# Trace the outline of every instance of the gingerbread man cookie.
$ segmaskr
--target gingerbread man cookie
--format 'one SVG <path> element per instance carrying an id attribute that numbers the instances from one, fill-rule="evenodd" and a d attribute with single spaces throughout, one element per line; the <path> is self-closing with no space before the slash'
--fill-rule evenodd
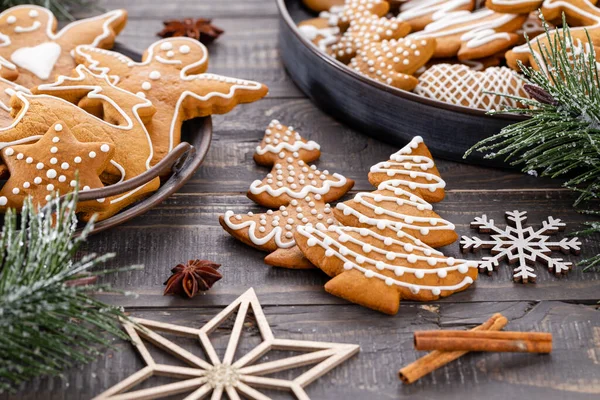
<path id="1" fill-rule="evenodd" d="M 316 142 L 303 139 L 292 127 L 286 127 L 275 120 L 271 122 L 260 145 L 256 149 L 254 159 L 259 165 L 274 167 L 264 180 L 252 182 L 247 196 L 260 205 L 279 209 L 275 211 L 271 210 L 264 214 L 249 213 L 244 215 L 228 211 L 219 220 L 224 229 L 236 238 L 251 246 L 272 253 L 264 260 L 271 265 L 292 268 L 308 268 L 312 266 L 296 248 L 293 233 L 298 225 L 307 224 L 328 226 L 336 223 L 328 202 L 336 200 L 345 194 L 353 186 L 354 182 L 336 173 L 330 175 L 328 171 L 319 171 L 316 166 L 307 164 L 320 156 L 319 146 Z"/>
<path id="2" fill-rule="evenodd" d="M 517 42 L 520 37 L 514 32 L 521 28 L 528 15 L 508 14 L 499 13 L 486 9 L 481 9 L 470 13 L 450 14 L 427 25 L 423 31 L 417 32 L 407 36 L 414 39 L 429 38 L 437 38 L 437 45 L 434 57 L 441 58 L 457 56 L 462 60 L 476 59 L 490 56 L 506 49 Z"/>
<path id="3" fill-rule="evenodd" d="M 9 208 L 20 210 L 27 196 L 31 196 L 33 203 L 42 207 L 56 195 L 62 195 L 74 190 L 78 183 L 80 190 L 84 191 L 104 187 L 99 177 L 109 164 L 114 152 L 113 145 L 109 143 L 95 142 L 84 143 L 77 140 L 63 121 L 57 120 L 35 144 L 21 144 L 3 147 L 0 153 L 10 172 L 10 177 L 0 191 L 0 211 L 5 211 Z M 76 212 L 93 212 L 103 210 L 107 199 L 101 199 L 78 203 Z"/>
<path id="4" fill-rule="evenodd" d="M 454 64 L 438 64 L 431 67 L 420 76 L 418 85 L 414 89 L 415 93 L 427 98 L 431 98 L 448 103 L 473 108 L 488 110 L 497 110 L 503 107 L 520 107 L 519 102 L 513 98 L 497 95 L 496 93 L 519 97 L 528 97 L 524 89 L 525 81 L 511 69 L 504 67 L 493 67 L 480 71 L 476 71 L 464 65 Z"/>
<path id="5" fill-rule="evenodd" d="M 327 18 L 330 25 L 334 26 L 337 25 L 343 33 L 349 28 L 352 22 L 366 16 L 374 15 L 378 17 L 384 17 L 388 12 L 390 7 L 388 2 L 384 0 L 345 0 L 344 5 L 332 7 L 328 12 L 324 12 L 320 14 L 320 17 Z"/>
<path id="6" fill-rule="evenodd" d="M 439 247 L 453 243 L 457 238 L 453 224 L 440 218 L 433 210 L 428 201 L 434 202 L 441 201 L 444 196 L 445 183 L 441 178 L 427 148 L 420 137 L 416 137 L 405 147 L 391 156 L 390 160 L 374 165 L 369 174 L 369 181 L 378 188 L 375 192 L 359 193 L 351 200 L 337 204 L 334 214 L 343 225 L 370 228 L 384 235 L 393 236 L 400 231 L 410 234 L 430 246 Z"/>
<path id="7" fill-rule="evenodd" d="M 14 69 L 18 70 L 17 83 L 29 88 L 54 79 L 57 75 L 68 75 L 76 66 L 71 53 L 77 45 L 86 44 L 96 47 L 111 48 L 116 36 L 125 26 L 127 19 L 127 14 L 125 10 L 115 10 L 96 17 L 80 20 L 69 24 L 56 34 L 57 19 L 47 8 L 31 5 L 11 7 L 0 14 L 0 57 L 10 62 L 14 68 L 0 68 L 0 74 L 7 79 L 14 78 Z"/>
<path id="8" fill-rule="evenodd" d="M 268 88 L 261 83 L 207 73 L 209 55 L 205 46 L 196 40 L 178 37 L 160 40 L 151 45 L 144 54 L 142 62 L 138 63 L 118 53 L 87 46 L 76 47 L 75 57 L 78 62 L 87 66 L 93 71 L 107 74 L 121 88 L 137 94 L 141 97 L 152 101 L 157 110 L 148 128 L 152 140 L 154 155 L 152 164 L 158 162 L 180 142 L 182 124 L 185 120 L 215 114 L 227 113 L 240 103 L 249 103 L 260 99 L 268 93 Z"/>
<path id="9" fill-rule="evenodd" d="M 379 184 L 377 191 L 370 193 L 360 193 L 351 201 L 338 204 L 335 214 L 345 226 L 301 226 L 296 230 L 295 239 L 298 247 L 309 260 L 332 278 L 325 286 L 326 291 L 350 301 L 389 314 L 397 313 L 401 299 L 429 301 L 444 297 L 465 289 L 471 285 L 477 277 L 478 265 L 474 262 L 446 257 L 409 232 L 415 232 L 424 237 L 431 235 L 444 236 L 451 232 L 456 239 L 452 225 L 431 211 L 431 205 L 420 196 L 425 195 L 433 199 L 444 198 L 444 185 L 421 138 L 417 137 L 404 148 L 392 156 L 390 161 L 379 164 L 372 169 L 369 180 L 373 183 L 388 177 Z"/>
<path id="10" fill-rule="evenodd" d="M 351 60 L 350 67 L 361 74 L 400 89 L 411 90 L 417 85 L 418 80 L 412 76 L 415 72 L 429 61 L 435 50 L 435 39 L 423 39 L 419 40 L 401 39 L 374 43 L 362 49 L 356 57 Z"/>
<path id="11" fill-rule="evenodd" d="M 400 19 L 410 24 L 413 31 L 421 31 L 430 23 L 448 16 L 449 14 L 459 16 L 461 11 L 473 11 L 475 6 L 475 0 L 411 0 L 401 4 L 399 18 Z"/>

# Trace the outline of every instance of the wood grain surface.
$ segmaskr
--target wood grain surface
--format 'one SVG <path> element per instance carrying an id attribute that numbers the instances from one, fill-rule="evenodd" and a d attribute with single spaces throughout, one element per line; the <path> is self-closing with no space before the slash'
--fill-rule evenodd
<path id="1" fill-rule="evenodd" d="M 163 18 L 210 17 L 227 32 L 211 48 L 210 72 L 263 81 L 270 87 L 269 97 L 257 103 L 241 106 L 228 115 L 214 117 L 214 140 L 207 160 L 190 182 L 163 204 L 126 224 L 91 238 L 83 252 L 114 252 L 119 255 L 109 266 L 144 264 L 145 270 L 119 273 L 106 278 L 117 288 L 139 294 L 135 296 L 99 295 L 102 300 L 122 305 L 134 316 L 195 327 L 199 327 L 250 287 L 254 287 L 276 337 L 361 344 L 361 353 L 306 388 L 312 399 L 545 399 L 600 399 L 600 316 L 596 302 L 600 296 L 600 273 L 584 273 L 577 267 L 563 280 L 551 276 L 542 264 L 537 266 L 538 284 L 525 286 L 511 282 L 511 268 L 505 264 L 492 276 L 483 276 L 468 290 L 433 304 L 403 303 L 397 316 L 390 317 L 348 303 L 325 293 L 322 286 L 328 279 L 319 271 L 293 271 L 267 267 L 262 261 L 264 254 L 235 241 L 221 229 L 216 218 L 227 210 L 261 212 L 244 194 L 252 180 L 262 179 L 268 170 L 255 165 L 251 155 L 271 118 L 296 126 L 302 135 L 322 144 L 322 157 L 316 165 L 356 180 L 355 191 L 372 189 L 366 178 L 369 167 L 398 150 L 345 127 L 314 107 L 291 82 L 279 60 L 277 46 L 277 10 L 272 0 L 135 0 L 104 0 L 97 3 L 105 9 L 125 7 L 131 18 L 119 41 L 141 52 L 157 38 L 153 35 L 161 29 Z M 517 173 L 436 160 L 448 189 L 446 199 L 434 208 L 444 218 L 456 224 L 459 235 L 476 235 L 468 226 L 474 217 L 484 214 L 504 223 L 504 210 L 528 210 L 530 224 L 536 228 L 548 214 L 566 221 L 569 233 L 580 228 L 587 217 L 572 210 L 573 195 L 557 182 Z M 499 311 L 511 321 L 506 329 L 551 332 L 555 338 L 552 355 L 516 354 L 470 354 L 407 387 L 397 379 L 397 370 L 424 354 L 413 349 L 412 332 L 416 330 L 472 328 Z M 120 340 L 93 363 L 66 370 L 63 378 L 43 379 L 24 385 L 18 393 L 0 398 L 31 400 L 89 399 L 143 367 L 143 363 L 129 343 Z M 163 284 L 174 265 L 192 258 L 206 258 L 221 263 L 224 277 L 211 291 L 192 300 L 162 296 Z M 256 325 L 250 320 L 244 327 L 243 351 L 252 348 L 257 342 Z M 582 257 L 600 253 L 599 237 L 583 238 Z M 224 352 L 228 335 L 227 326 L 214 332 L 214 345 Z M 196 343 L 188 338 L 180 343 L 191 351 L 202 354 Z M 443 249 L 446 254 L 459 256 L 458 243 Z M 147 385 L 169 382 L 166 378 L 158 378 Z M 161 361 L 177 362 L 164 355 L 156 355 Z M 290 398 L 277 393 L 267 392 L 275 398 Z M 574 262 L 581 258 L 566 256 Z"/>

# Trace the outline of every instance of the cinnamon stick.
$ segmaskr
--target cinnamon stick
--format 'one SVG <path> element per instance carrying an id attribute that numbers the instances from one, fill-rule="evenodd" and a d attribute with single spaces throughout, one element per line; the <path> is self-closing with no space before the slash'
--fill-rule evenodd
<path id="1" fill-rule="evenodd" d="M 467 351 L 433 351 L 398 371 L 399 377 L 406 385 L 412 383 L 424 376 L 445 365 L 463 356 Z M 508 321 L 503 315 L 497 313 L 481 325 L 472 329 L 471 332 L 486 331 L 498 331 L 502 329 L 507 325 Z"/>
<path id="2" fill-rule="evenodd" d="M 522 332 L 458 331 L 422 331 L 414 333 L 415 347 L 418 350 L 464 351 L 507 352 L 550 353 L 552 349 L 552 335 L 548 333 Z"/>

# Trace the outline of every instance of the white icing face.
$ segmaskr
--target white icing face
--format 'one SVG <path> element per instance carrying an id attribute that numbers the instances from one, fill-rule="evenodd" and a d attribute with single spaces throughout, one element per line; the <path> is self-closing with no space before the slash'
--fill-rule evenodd
<path id="1" fill-rule="evenodd" d="M 41 15 L 37 9 L 29 9 L 25 8 L 19 8 L 8 14 L 3 17 L 3 22 L 7 25 L 8 31 L 13 31 L 8 33 L 17 33 L 15 34 L 34 32 L 42 28 Z"/>
<path id="2" fill-rule="evenodd" d="M 206 50 L 203 45 L 199 43 L 195 44 L 194 41 L 190 41 L 179 39 L 166 39 L 165 41 L 161 41 L 154 45 L 150 50 L 153 54 L 154 59 L 159 63 L 167 65 L 173 65 L 180 69 L 197 62 L 207 57 Z"/>

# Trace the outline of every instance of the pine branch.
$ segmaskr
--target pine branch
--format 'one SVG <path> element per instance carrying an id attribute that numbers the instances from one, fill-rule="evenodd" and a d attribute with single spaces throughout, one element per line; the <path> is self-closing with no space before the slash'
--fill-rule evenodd
<path id="1" fill-rule="evenodd" d="M 72 14 L 73 11 L 80 10 L 87 7 L 94 9 L 98 9 L 98 7 L 93 0 L 0 0 L 0 10 L 3 11 L 11 7 L 22 5 L 38 5 L 50 9 L 58 19 L 72 21 L 76 19 Z"/>
<path id="2" fill-rule="evenodd" d="M 580 193 L 573 206 L 577 207 L 600 197 L 600 81 L 594 46 L 587 32 L 587 43 L 575 42 L 563 14 L 563 27 L 551 35 L 546 24 L 546 36 L 549 46 L 540 46 L 539 57 L 534 50 L 532 44 L 528 39 L 529 46 L 539 68 L 520 66 L 527 82 L 526 89 L 532 99 L 519 99 L 527 108 L 507 108 L 498 112 L 526 115 L 531 118 L 506 127 L 498 134 L 479 142 L 466 152 L 465 158 L 474 151 L 485 152 L 487 158 L 503 157 L 513 165 L 519 165 L 524 172 L 536 171 L 539 175 L 554 178 L 565 178 L 564 186 Z M 588 228 L 576 234 L 591 234 L 600 233 L 600 222 L 587 223 Z M 600 266 L 600 254 L 592 259 L 584 260 L 583 265 L 588 269 Z M 597 210 L 587 210 L 587 214 L 600 214 Z"/>
<path id="3" fill-rule="evenodd" d="M 75 260 L 76 253 L 92 228 L 92 223 L 88 224 L 81 236 L 74 238 L 77 221 L 75 214 L 76 193 L 61 202 L 57 199 L 39 213 L 29 201 L 25 203 L 19 220 L 14 212 L 10 211 L 6 214 L 0 237 L 0 311 L 0 393 L 14 389 L 20 384 L 41 375 L 58 375 L 66 368 L 76 363 L 88 362 L 98 354 L 98 347 L 110 346 L 110 335 L 125 338 L 120 328 L 119 318 L 126 318 L 120 308 L 104 304 L 91 297 L 94 292 L 109 291 L 110 286 L 95 284 L 95 275 L 88 270 L 112 258 L 113 254 L 98 255 L 90 254 Z"/>

